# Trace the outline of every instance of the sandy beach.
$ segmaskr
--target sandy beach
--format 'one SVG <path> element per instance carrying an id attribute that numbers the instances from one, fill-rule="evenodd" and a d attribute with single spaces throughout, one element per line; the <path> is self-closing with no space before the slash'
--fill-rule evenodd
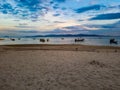
<path id="1" fill-rule="evenodd" d="M 0 90 L 120 90 L 120 47 L 96 46 L 73 45 L 14 45 L 8 46 L 0 46 Z"/>

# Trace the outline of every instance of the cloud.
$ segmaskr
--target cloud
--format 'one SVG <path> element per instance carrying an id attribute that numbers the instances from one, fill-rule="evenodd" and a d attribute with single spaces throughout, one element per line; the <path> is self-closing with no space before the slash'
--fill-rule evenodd
<path id="1" fill-rule="evenodd" d="M 81 30 L 82 29 L 83 31 L 83 28 L 79 25 L 75 26 L 72 26 L 64 27 L 64 29 L 73 30 Z"/>
<path id="2" fill-rule="evenodd" d="M 104 29 L 102 30 L 95 30 L 88 32 L 91 34 L 103 35 L 114 36 L 120 36 L 120 30 L 115 29 L 109 30 Z"/>
<path id="3" fill-rule="evenodd" d="M 13 21 L 19 22 L 21 20 L 15 19 Z"/>
<path id="4" fill-rule="evenodd" d="M 10 14 L 16 17 L 18 17 L 22 19 L 37 19 L 41 14 L 41 16 L 45 14 L 49 9 L 50 8 L 44 5 L 44 3 L 48 0 L 14 0 L 10 2 L 9 0 L 7 1 L 2 1 L 4 0 L 0 1 L 0 12 L 4 14 Z"/>
<path id="5" fill-rule="evenodd" d="M 59 5 L 57 4 L 56 4 L 52 7 L 55 9 L 59 9 Z"/>
<path id="6" fill-rule="evenodd" d="M 29 24 L 26 23 L 19 23 L 20 26 L 27 25 Z"/>
<path id="7" fill-rule="evenodd" d="M 107 25 L 103 25 L 103 28 L 112 29 L 119 29 L 120 32 L 120 21 L 117 22 L 112 24 Z"/>
<path id="8" fill-rule="evenodd" d="M 120 9 L 120 5 L 113 5 L 108 8 L 112 9 L 116 8 Z"/>
<path id="9" fill-rule="evenodd" d="M 117 22 L 112 24 L 105 25 L 101 25 L 102 28 L 109 29 L 119 29 L 120 32 L 120 21 Z"/>
<path id="10" fill-rule="evenodd" d="M 53 16 L 60 16 L 60 14 L 53 14 Z"/>
<path id="11" fill-rule="evenodd" d="M 54 23 L 64 23 L 66 22 L 58 21 L 54 21 Z"/>
<path id="12" fill-rule="evenodd" d="M 53 2 L 57 2 L 62 3 L 66 1 L 67 0 L 53 0 Z"/>
<path id="13" fill-rule="evenodd" d="M 97 16 L 90 19 L 91 20 L 107 20 L 116 19 L 120 19 L 120 13 L 110 13 L 106 14 L 102 14 L 98 15 Z"/>
<path id="14" fill-rule="evenodd" d="M 63 28 L 65 29 L 74 31 L 77 30 L 98 30 L 98 28 L 92 27 L 85 25 L 76 25 L 72 26 L 68 26 Z"/>
<path id="15" fill-rule="evenodd" d="M 29 26 L 28 23 L 19 23 L 18 25 L 14 26 L 14 27 L 26 29 L 35 29 L 37 27 L 33 26 Z"/>
<path id="16" fill-rule="evenodd" d="M 8 3 L 3 4 L 1 5 L 0 3 L 0 12 L 4 13 L 2 14 L 7 14 L 12 12 L 13 10 L 12 5 Z"/>
<path id="17" fill-rule="evenodd" d="M 100 5 L 94 5 L 90 6 L 81 8 L 75 10 L 76 13 L 81 13 L 92 10 L 99 10 L 104 7 L 106 6 Z"/>
<path id="18" fill-rule="evenodd" d="M 23 28 L 26 29 L 24 28 L 29 29 L 35 29 L 37 27 L 33 26 L 30 26 L 23 25 L 19 26 L 15 26 L 15 27 L 19 28 Z"/>
<path id="19" fill-rule="evenodd" d="M 109 35 L 113 36 L 111 35 L 120 36 L 120 21 L 116 22 L 112 24 L 102 25 L 85 25 L 88 27 L 93 28 L 91 27 L 98 28 L 98 30 L 91 30 L 90 33 L 99 34 L 105 35 Z"/>

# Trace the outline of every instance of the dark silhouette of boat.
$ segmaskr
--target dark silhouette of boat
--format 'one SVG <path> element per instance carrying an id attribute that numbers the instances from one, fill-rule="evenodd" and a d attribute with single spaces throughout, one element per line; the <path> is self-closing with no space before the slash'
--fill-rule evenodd
<path id="1" fill-rule="evenodd" d="M 45 39 L 40 39 L 40 42 L 45 42 Z"/>
<path id="2" fill-rule="evenodd" d="M 75 38 L 75 42 L 82 42 L 86 39 L 80 38 L 76 39 Z"/>
<path id="3" fill-rule="evenodd" d="M 11 41 L 15 41 L 15 39 L 11 38 L 10 39 Z"/>
<path id="4" fill-rule="evenodd" d="M 113 37 L 112 40 L 111 38 L 109 42 L 111 43 L 109 44 L 118 44 L 118 40 L 117 42 Z"/>

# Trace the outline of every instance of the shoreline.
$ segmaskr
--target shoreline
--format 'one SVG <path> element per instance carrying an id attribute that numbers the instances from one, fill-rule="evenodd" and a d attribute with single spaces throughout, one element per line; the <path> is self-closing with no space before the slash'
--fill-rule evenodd
<path id="1" fill-rule="evenodd" d="M 2 45 L 1 44 L 0 49 L 5 50 L 56 50 L 71 51 L 109 51 L 116 52 L 120 52 L 120 47 L 110 46 L 98 46 L 86 45 L 82 45 L 68 44 L 61 44 L 63 45 L 57 44 L 54 45 L 50 44 L 39 44 L 41 45 L 35 44 L 25 44 L 27 45 L 23 44 L 25 45 Z"/>

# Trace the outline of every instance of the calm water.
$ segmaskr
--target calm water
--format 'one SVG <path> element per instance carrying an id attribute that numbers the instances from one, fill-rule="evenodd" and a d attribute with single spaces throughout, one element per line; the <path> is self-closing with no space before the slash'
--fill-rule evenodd
<path id="1" fill-rule="evenodd" d="M 85 41 L 83 42 L 77 42 L 75 43 L 74 39 L 79 37 L 65 37 L 63 38 L 65 39 L 60 39 L 64 37 L 38 37 L 39 38 L 35 38 L 35 40 L 32 38 L 21 38 L 19 41 L 18 38 L 15 38 L 15 41 L 11 41 L 9 38 L 5 38 L 5 40 L 1 40 L 0 43 L 0 45 L 6 45 L 21 44 L 76 44 L 89 45 L 93 45 L 106 46 L 120 46 L 120 37 L 113 37 L 118 41 L 118 44 L 112 44 L 110 45 L 109 43 L 109 39 L 114 38 L 112 37 L 81 37 L 85 39 Z M 39 39 L 43 39 L 41 38 L 48 39 L 49 39 L 49 42 L 44 42 L 44 43 L 39 41 L 41 40 Z"/>

